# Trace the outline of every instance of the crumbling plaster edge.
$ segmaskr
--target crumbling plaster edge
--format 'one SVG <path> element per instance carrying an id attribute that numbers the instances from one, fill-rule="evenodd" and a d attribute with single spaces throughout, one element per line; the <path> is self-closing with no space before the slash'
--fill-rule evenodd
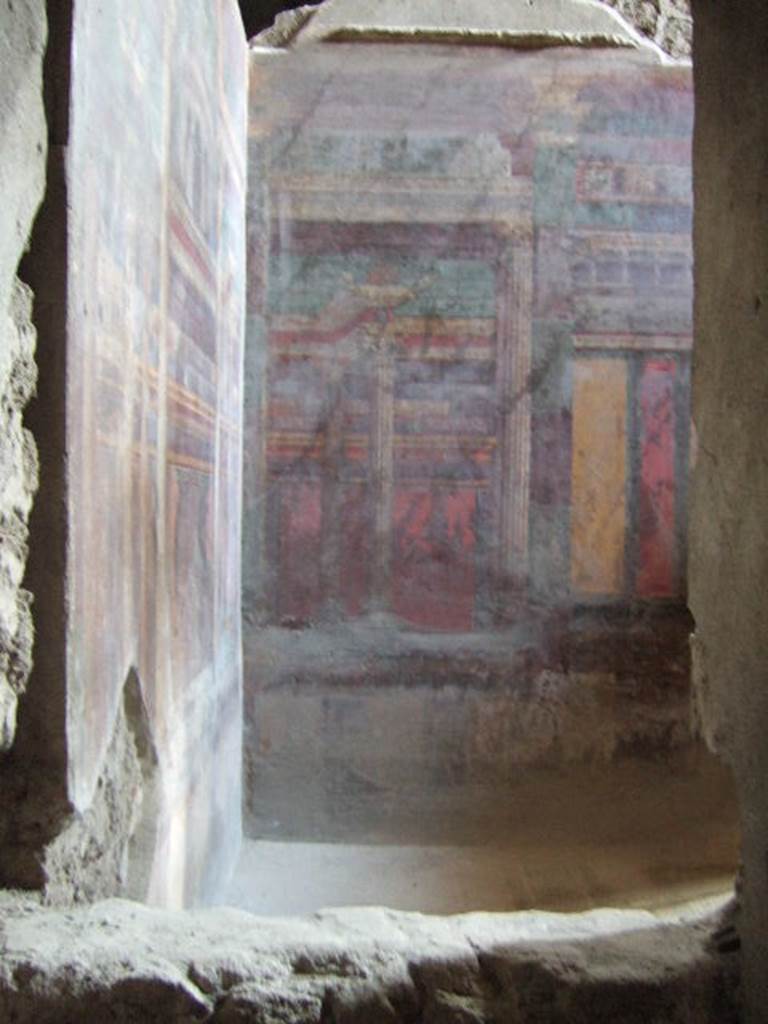
<path id="1" fill-rule="evenodd" d="M 505 47 L 517 49 L 539 49 L 552 47 L 571 46 L 589 48 L 617 48 L 634 49 L 636 44 L 619 34 L 558 32 L 554 31 L 537 32 L 508 30 L 488 30 L 453 28 L 391 26 L 378 28 L 352 24 L 332 31 L 322 37 L 322 42 L 374 42 L 441 43 Z"/>
<path id="2" fill-rule="evenodd" d="M 597 0 L 579 0 L 585 8 L 597 9 L 616 24 L 616 31 L 560 31 L 555 28 L 540 31 L 503 29 L 495 30 L 475 29 L 457 26 L 409 25 L 376 27 L 352 22 L 324 33 L 313 31 L 313 23 L 323 7 L 333 4 L 333 0 L 325 0 L 321 4 L 304 6 L 279 13 L 273 25 L 250 40 L 249 47 L 252 52 L 286 52 L 308 43 L 358 43 L 484 46 L 526 51 L 568 47 L 580 49 L 618 49 L 640 51 L 660 64 L 681 67 L 692 67 L 691 59 L 672 56 L 654 41 L 642 33 L 617 10 Z"/>

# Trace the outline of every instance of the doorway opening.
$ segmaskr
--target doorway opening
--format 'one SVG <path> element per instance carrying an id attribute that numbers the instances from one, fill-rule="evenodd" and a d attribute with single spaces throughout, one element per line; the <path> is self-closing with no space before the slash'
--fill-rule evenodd
<path id="1" fill-rule="evenodd" d="M 251 48 L 249 317 L 246 344 L 244 534 L 244 778 L 246 848 L 233 890 L 251 910 L 309 910 L 328 903 L 373 903 L 444 913 L 474 909 L 579 909 L 607 902 L 651 906 L 720 891 L 734 875 L 737 853 L 736 809 L 730 778 L 693 735 L 690 711 L 690 618 L 686 604 L 687 479 L 691 452 L 689 399 L 692 334 L 691 177 L 692 84 L 690 67 L 643 46 L 519 48 L 519 26 L 492 24 L 502 45 L 488 46 L 489 22 L 466 27 L 460 40 L 443 24 L 389 22 L 385 8 L 352 31 L 341 3 L 297 20 L 276 47 L 270 35 Z M 274 898 L 288 876 L 306 879 L 290 896 Z"/>

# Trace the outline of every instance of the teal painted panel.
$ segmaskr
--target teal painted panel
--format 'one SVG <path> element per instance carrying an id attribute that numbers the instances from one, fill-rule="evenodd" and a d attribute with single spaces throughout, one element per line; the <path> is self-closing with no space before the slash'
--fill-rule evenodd
<path id="1" fill-rule="evenodd" d="M 405 259 L 396 255 L 387 255 L 387 266 L 397 265 L 397 284 L 412 289 L 416 297 L 397 307 L 398 314 L 404 316 L 431 315 L 443 317 L 494 318 L 496 314 L 495 270 L 488 262 L 470 259 Z M 355 285 L 364 285 L 381 260 L 376 254 L 359 252 L 340 254 L 302 255 L 285 251 L 273 259 L 270 271 L 269 308 L 272 314 L 315 316 L 336 299 L 343 299 Z"/>
<path id="2" fill-rule="evenodd" d="M 537 226 L 570 226 L 573 218 L 577 156 L 575 147 L 563 146 L 554 147 L 541 147 L 536 154 L 533 179 L 534 191 L 534 219 Z"/>

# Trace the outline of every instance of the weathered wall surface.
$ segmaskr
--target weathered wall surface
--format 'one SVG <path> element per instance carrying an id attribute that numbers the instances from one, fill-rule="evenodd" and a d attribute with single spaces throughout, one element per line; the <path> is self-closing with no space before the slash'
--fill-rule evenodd
<path id="1" fill-rule="evenodd" d="M 56 168 L 28 267 L 30 280 L 45 280 L 49 306 L 40 305 L 41 385 L 51 402 L 37 410 L 34 425 L 43 440 L 45 500 L 33 539 L 40 556 L 30 583 L 43 591 L 38 617 L 43 638 L 22 723 L 13 776 L 17 789 L 31 762 L 42 765 L 61 807 L 54 823 L 39 806 L 8 827 L 9 840 L 37 846 L 48 894 L 65 898 L 128 890 L 134 895 L 174 905 L 214 896 L 237 856 L 240 833 L 241 717 L 240 582 L 241 393 L 244 304 L 244 235 L 246 47 L 239 15 L 233 0 L 220 0 L 189 11 L 184 4 L 76 5 L 70 20 L 58 4 L 57 52 L 48 63 Z M 60 116 L 71 61 L 70 105 Z M 22 873 L 10 883 L 36 883 Z"/>
<path id="2" fill-rule="evenodd" d="M 33 630 L 27 593 L 21 586 L 27 555 L 27 522 L 37 482 L 37 458 L 33 440 L 22 426 L 22 412 L 35 386 L 34 348 L 36 335 L 30 321 L 31 295 L 15 274 L 27 243 L 33 219 L 44 190 L 46 137 L 42 95 L 42 64 L 46 33 L 44 0 L 25 0 L 15 5 L 4 5 L 0 13 L 0 65 L 3 74 L 0 95 L 0 194 L 3 198 L 0 214 L 0 754 L 14 743 L 18 697 L 25 688 L 29 672 Z"/>
<path id="3" fill-rule="evenodd" d="M 704 730 L 714 748 L 733 765 L 741 797 L 743 838 L 743 906 L 740 925 L 743 946 L 745 1018 L 749 1023 L 768 1021 L 768 742 L 768 637 L 765 596 L 768 585 L 768 436 L 764 422 L 768 405 L 768 183 L 766 172 L 768 120 L 764 91 L 768 37 L 768 11 L 760 1 L 741 5 L 738 18 L 730 18 L 721 5 L 699 2 L 694 5 L 697 114 L 695 142 L 696 202 L 696 335 L 693 411 L 699 441 L 691 515 L 690 601 L 695 620 L 695 682 Z"/>
<path id="4" fill-rule="evenodd" d="M 146 703 L 161 783 L 161 819 L 149 898 L 182 901 L 210 891 L 236 854 L 239 834 L 240 676 L 239 577 L 240 459 L 240 378 L 242 370 L 245 44 L 236 8 L 230 0 L 218 0 L 192 16 L 184 4 L 132 6 L 105 12 L 89 4 L 76 6 L 69 177 L 72 208 L 67 440 L 69 460 L 71 543 L 69 590 L 67 727 L 70 797 L 82 810 L 92 801 L 127 675 L 133 666 Z M 128 123 L 118 135 L 112 130 L 118 110 Z"/>
<path id="5" fill-rule="evenodd" d="M 689 57 L 691 52 L 692 24 L 689 0 L 605 0 L 643 33 L 672 55 L 678 57 Z M 240 0 L 240 6 L 248 38 L 270 27 L 279 12 L 294 9 L 305 5 L 305 0 L 293 0 L 289 3 L 278 0 Z"/>
<path id="6" fill-rule="evenodd" d="M 332 45 L 288 56 L 253 53 L 247 379 L 244 579 L 248 800 L 254 828 L 301 830 L 299 803 L 333 814 L 376 789 L 401 795 L 409 781 L 426 789 L 506 781 L 522 763 L 572 757 L 607 758 L 624 749 L 669 749 L 686 736 L 685 530 L 691 313 L 690 70 L 660 66 L 638 54 L 518 54 L 415 49 L 377 49 L 374 72 L 369 48 Z"/>
<path id="7" fill-rule="evenodd" d="M 692 38 L 692 20 L 689 0 L 604 0 L 638 28 L 645 35 L 674 57 L 690 57 Z"/>

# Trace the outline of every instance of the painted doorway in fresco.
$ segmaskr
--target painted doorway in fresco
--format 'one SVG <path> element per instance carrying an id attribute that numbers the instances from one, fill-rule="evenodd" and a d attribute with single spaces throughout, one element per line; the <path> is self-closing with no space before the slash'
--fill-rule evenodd
<path id="1" fill-rule="evenodd" d="M 330 219 L 315 195 L 294 191 L 286 198 L 293 216 L 272 235 L 268 296 L 269 314 L 267 396 L 263 409 L 266 436 L 264 554 L 272 582 L 268 622 L 292 627 L 366 615 L 390 615 L 409 627 L 429 631 L 466 632 L 497 624 L 510 604 L 517 604 L 527 576 L 530 421 L 531 237 L 525 190 L 508 181 L 490 199 L 505 216 L 471 223 L 450 221 L 467 203 L 447 190 L 429 222 L 409 219 L 428 198 L 416 182 L 411 193 L 344 196 L 358 220 L 340 224 Z"/>

